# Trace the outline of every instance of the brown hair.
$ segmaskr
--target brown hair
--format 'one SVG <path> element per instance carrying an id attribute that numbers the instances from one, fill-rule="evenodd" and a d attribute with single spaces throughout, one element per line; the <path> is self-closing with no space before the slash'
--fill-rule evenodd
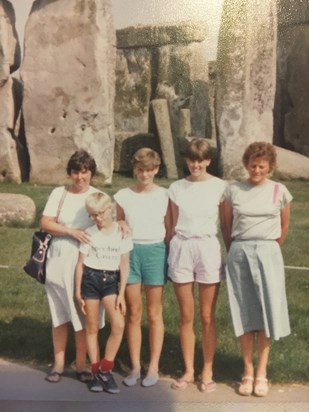
<path id="1" fill-rule="evenodd" d="M 93 157 L 86 151 L 82 149 L 80 149 L 73 154 L 68 161 L 66 170 L 68 175 L 71 175 L 72 170 L 76 171 L 80 171 L 84 169 L 89 170 L 91 171 L 91 175 L 92 177 L 95 175 L 96 171 L 96 163 Z"/>
<path id="2" fill-rule="evenodd" d="M 187 159 L 201 161 L 206 160 L 210 160 L 211 158 L 211 147 L 205 138 L 194 138 L 187 144 L 185 152 L 185 158 Z"/>
<path id="3" fill-rule="evenodd" d="M 265 158 L 269 163 L 269 168 L 271 173 L 277 165 L 277 156 L 275 148 L 271 143 L 263 142 L 265 141 L 261 141 L 259 142 L 255 142 L 249 145 L 246 149 L 243 155 L 242 160 L 243 163 L 245 167 L 247 167 L 250 160 L 252 159 L 261 158 Z"/>
<path id="4" fill-rule="evenodd" d="M 158 153 L 152 149 L 144 147 L 136 151 L 132 158 L 132 161 L 133 167 L 137 166 L 137 165 L 143 169 L 147 169 L 152 170 L 160 166 L 161 162 L 161 161 L 160 157 Z"/>

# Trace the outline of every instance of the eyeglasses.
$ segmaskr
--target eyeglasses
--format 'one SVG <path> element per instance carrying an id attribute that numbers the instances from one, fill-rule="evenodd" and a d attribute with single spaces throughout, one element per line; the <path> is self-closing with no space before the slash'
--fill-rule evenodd
<path id="1" fill-rule="evenodd" d="M 107 208 L 97 213 L 93 213 L 88 216 L 93 220 L 97 219 L 98 218 L 103 218 L 107 211 L 110 211 L 110 207 L 107 207 Z"/>

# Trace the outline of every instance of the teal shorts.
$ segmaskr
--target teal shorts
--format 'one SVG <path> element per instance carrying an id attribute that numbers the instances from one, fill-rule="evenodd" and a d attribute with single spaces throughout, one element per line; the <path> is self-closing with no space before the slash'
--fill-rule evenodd
<path id="1" fill-rule="evenodd" d="M 130 253 L 130 272 L 127 284 L 141 283 L 145 285 L 164 285 L 167 281 L 167 252 L 165 242 L 159 242 L 161 243 L 147 244 L 138 244 L 134 243 L 133 249 Z"/>

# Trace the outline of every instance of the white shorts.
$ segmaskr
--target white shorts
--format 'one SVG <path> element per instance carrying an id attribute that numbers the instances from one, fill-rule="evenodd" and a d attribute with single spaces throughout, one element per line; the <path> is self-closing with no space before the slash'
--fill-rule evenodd
<path id="1" fill-rule="evenodd" d="M 168 271 L 168 275 L 171 280 L 176 283 L 198 282 L 208 284 L 217 283 L 221 281 L 222 268 L 221 251 L 220 244 L 216 236 L 208 236 L 201 238 L 185 238 L 175 234 L 170 243 L 168 262 L 169 267 Z"/>

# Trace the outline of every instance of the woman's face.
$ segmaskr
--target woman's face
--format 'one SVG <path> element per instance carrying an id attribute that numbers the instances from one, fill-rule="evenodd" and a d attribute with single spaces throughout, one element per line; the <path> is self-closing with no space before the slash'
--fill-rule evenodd
<path id="1" fill-rule="evenodd" d="M 267 177 L 270 172 L 270 168 L 269 161 L 267 158 L 263 157 L 259 157 L 257 158 L 250 158 L 250 159 L 246 167 L 247 170 L 249 174 L 249 182 L 255 185 L 264 183 Z"/>
<path id="2" fill-rule="evenodd" d="M 84 168 L 84 169 L 77 171 L 79 170 L 72 170 L 70 174 L 70 176 L 72 183 L 72 188 L 75 193 L 81 193 L 87 191 L 89 187 L 92 176 L 91 171 L 88 169 Z"/>

